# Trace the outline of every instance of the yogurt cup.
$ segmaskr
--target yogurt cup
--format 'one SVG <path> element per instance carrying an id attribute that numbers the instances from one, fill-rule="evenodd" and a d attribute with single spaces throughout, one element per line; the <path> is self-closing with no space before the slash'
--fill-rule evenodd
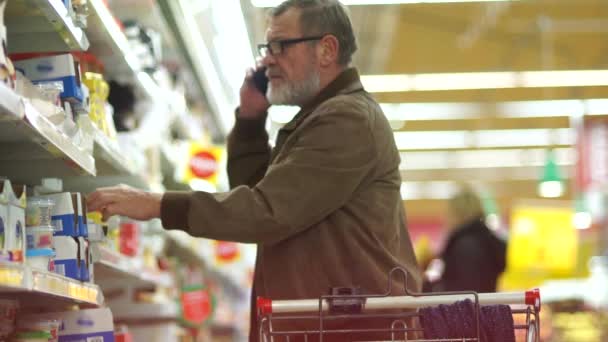
<path id="1" fill-rule="evenodd" d="M 55 251 L 50 248 L 43 248 L 41 249 L 30 249 L 26 251 L 26 262 L 30 267 L 47 271 L 49 270 L 49 264 L 51 263 L 51 259 L 55 256 Z"/>
<path id="2" fill-rule="evenodd" d="M 32 197 L 27 200 L 26 213 L 26 227 L 47 226 L 52 226 L 52 209 L 54 205 L 54 201 L 50 199 Z"/>
<path id="3" fill-rule="evenodd" d="M 41 226 L 39 227 L 26 227 L 26 234 L 27 235 L 26 242 L 26 248 L 30 249 L 53 248 L 53 238 L 54 226 Z"/>

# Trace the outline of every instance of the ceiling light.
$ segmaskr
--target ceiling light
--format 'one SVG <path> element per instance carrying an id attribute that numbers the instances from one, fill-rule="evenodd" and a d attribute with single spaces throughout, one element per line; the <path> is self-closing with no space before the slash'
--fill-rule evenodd
<path id="1" fill-rule="evenodd" d="M 394 132 L 394 136 L 398 150 L 421 150 L 444 149 L 483 148 L 512 147 L 541 146 L 566 145 L 574 145 L 574 131 L 569 128 L 561 128 L 559 129 L 520 129 L 457 131 L 400 131 Z"/>
<path id="2" fill-rule="evenodd" d="M 542 178 L 539 184 L 538 189 L 539 194 L 541 197 L 552 198 L 561 197 L 564 193 L 564 186 L 562 180 L 561 173 L 558 165 L 555 159 L 554 151 L 549 150 L 547 153 L 546 161 L 544 166 Z"/>
<path id="3" fill-rule="evenodd" d="M 513 101 L 505 102 L 463 102 L 425 103 L 382 103 L 381 108 L 389 120 L 400 121 L 431 120 L 443 120 L 474 119 L 495 116 L 505 118 L 563 117 L 567 117 L 578 114 L 591 115 L 608 115 L 608 99 L 589 99 L 583 100 L 570 99 L 566 100 Z"/>
<path id="4" fill-rule="evenodd" d="M 398 92 L 481 89 L 514 88 L 553 87 L 602 86 L 608 86 L 608 70 L 562 70 L 560 71 L 535 71 L 513 72 L 483 72 L 459 73 L 411 74 L 363 75 L 360 79 L 368 92 Z"/>
<path id="5" fill-rule="evenodd" d="M 535 168 L 542 167 L 545 162 L 546 154 L 546 149 L 542 148 L 534 149 L 500 149 L 478 150 L 450 151 L 422 151 L 400 152 L 401 160 L 400 170 L 408 171 L 419 170 L 465 169 L 510 168 L 535 167 Z M 570 147 L 554 149 L 555 157 L 554 163 L 561 166 L 569 166 L 574 165 L 575 157 L 574 149 Z"/>
<path id="6" fill-rule="evenodd" d="M 432 3 L 448 3 L 471 2 L 488 2 L 507 1 L 511 0 L 341 0 L 340 2 L 346 5 L 379 5 L 402 4 Z M 278 5 L 284 1 L 282 0 L 252 0 L 251 3 L 256 7 L 274 7 Z"/>

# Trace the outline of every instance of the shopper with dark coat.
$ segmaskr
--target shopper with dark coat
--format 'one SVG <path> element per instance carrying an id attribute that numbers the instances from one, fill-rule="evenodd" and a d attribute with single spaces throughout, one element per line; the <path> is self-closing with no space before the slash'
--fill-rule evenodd
<path id="1" fill-rule="evenodd" d="M 448 207 L 448 225 L 450 229 L 445 247 L 440 255 L 442 272 L 439 280 L 425 285 L 425 290 L 438 291 L 463 291 L 492 292 L 496 291 L 498 277 L 504 271 L 506 263 L 506 243 L 495 234 L 485 223 L 485 216 L 481 201 L 477 195 L 469 188 L 465 188 L 449 200 Z"/>

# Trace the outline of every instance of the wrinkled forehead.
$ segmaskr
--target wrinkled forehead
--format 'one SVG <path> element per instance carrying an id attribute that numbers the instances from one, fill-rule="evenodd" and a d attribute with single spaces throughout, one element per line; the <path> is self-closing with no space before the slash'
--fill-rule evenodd
<path id="1" fill-rule="evenodd" d="M 267 43 L 268 42 L 275 40 L 291 38 L 297 38 L 301 36 L 300 23 L 300 10 L 295 8 L 291 8 L 278 16 L 269 18 L 268 23 L 268 27 L 265 35 Z"/>

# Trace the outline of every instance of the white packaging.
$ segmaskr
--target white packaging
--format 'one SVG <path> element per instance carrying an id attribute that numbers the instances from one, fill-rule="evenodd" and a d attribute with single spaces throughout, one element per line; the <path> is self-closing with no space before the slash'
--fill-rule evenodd
<path id="1" fill-rule="evenodd" d="M 50 82 L 59 81 L 63 82 L 63 90 L 60 97 L 73 103 L 81 103 L 83 100 L 83 95 L 81 87 L 80 68 L 78 63 L 70 53 L 51 56 L 46 56 L 16 61 L 14 63 L 15 68 L 19 70 L 29 79 L 36 84 L 43 82 Z"/>
<path id="2" fill-rule="evenodd" d="M 65 342 L 86 341 L 105 342 L 114 342 L 114 327 L 112 314 L 109 308 L 101 308 L 97 309 L 85 309 L 74 311 L 58 312 L 41 314 L 25 315 L 19 319 L 34 320 L 38 320 L 51 319 L 60 321 L 59 337 L 58 342 Z"/>
<path id="3" fill-rule="evenodd" d="M 11 257 L 11 261 L 21 262 L 25 259 L 24 252 L 26 248 L 25 223 L 25 214 L 26 200 L 25 187 L 20 188 L 16 194 L 9 180 L 4 180 L 0 185 L 3 198 L 7 200 L 6 209 L 6 221 L 4 221 L 4 250 L 10 252 Z"/>
<path id="4" fill-rule="evenodd" d="M 55 263 L 55 273 L 71 278 L 79 280 L 81 279 L 81 275 L 79 253 L 79 247 L 76 239 L 69 236 L 55 236 L 53 240 L 53 245 L 56 252 Z"/>

